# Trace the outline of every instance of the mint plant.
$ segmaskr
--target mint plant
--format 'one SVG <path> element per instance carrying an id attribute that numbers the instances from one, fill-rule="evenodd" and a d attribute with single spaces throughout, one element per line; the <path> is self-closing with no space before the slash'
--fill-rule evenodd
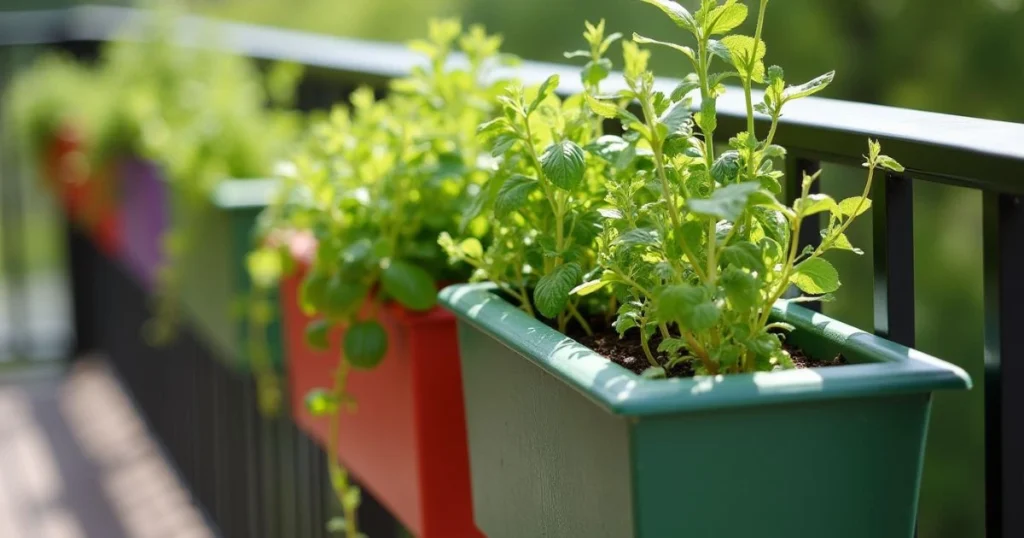
<path id="1" fill-rule="evenodd" d="M 565 332 L 569 316 L 577 319 L 585 332 L 591 331 L 575 306 L 592 297 L 590 313 L 615 315 L 613 326 L 621 337 L 639 337 L 650 367 L 645 374 L 660 378 L 681 362 L 690 362 L 698 374 L 741 373 L 791 367 L 793 361 L 781 344 L 789 325 L 770 322 L 771 307 L 793 285 L 804 293 L 796 301 L 825 300 L 841 286 L 837 271 L 822 255 L 834 249 L 860 253 L 844 234 L 851 223 L 871 207 L 868 195 L 877 170 L 904 171 L 871 140 L 865 160 L 867 179 L 862 195 L 839 201 L 810 191 L 819 174 L 803 178 L 801 193 L 790 208 L 777 201 L 782 174 L 774 165 L 787 151 L 773 142 L 785 104 L 823 91 L 835 76 L 832 72 L 800 85 L 787 85 L 781 67 L 765 67 L 766 45 L 761 39 L 768 0 L 760 0 L 754 37 L 731 33 L 746 20 L 749 8 L 735 0 L 702 0 L 694 13 L 672 0 L 643 0 L 660 10 L 693 39 L 686 45 L 637 36 L 623 44 L 625 90 L 605 96 L 589 85 L 583 98 L 581 117 L 591 114 L 623 123 L 622 137 L 581 130 L 556 130 L 551 145 L 564 144 L 572 158 L 549 174 L 532 154 L 531 111 L 515 93 L 506 100 L 506 116 L 480 129 L 493 137 L 495 153 L 504 157 L 505 167 L 491 180 L 501 182 L 498 193 L 516 193 L 513 216 L 495 202 L 495 240 L 488 252 L 475 256 L 446 236 L 440 237 L 454 261 L 466 261 L 478 268 L 477 278 L 491 280 L 531 314 L 527 291 L 532 288 L 537 310 Z M 726 91 L 726 81 L 741 86 L 747 111 L 747 130 L 732 135 L 725 151 L 718 151 L 717 99 Z M 647 67 L 650 52 L 640 45 L 662 46 L 682 55 L 693 71 L 668 93 L 656 87 L 654 74 Z M 798 241 L 807 216 L 827 215 L 820 246 L 801 249 Z M 602 217 L 586 225 L 589 240 L 561 241 L 559 222 L 584 223 L 591 211 Z M 760 116 L 768 120 L 767 131 L 759 133 L 755 120 Z M 587 180 L 563 182 L 567 169 Z M 546 241 L 529 257 L 532 242 Z M 755 103 L 755 88 L 763 88 L 760 101 Z M 574 125 L 563 117 L 555 126 Z"/>
<path id="2" fill-rule="evenodd" d="M 570 295 L 571 290 L 596 267 L 597 253 L 594 242 L 600 231 L 601 214 L 597 210 L 605 188 L 604 173 L 609 164 L 586 157 L 587 149 L 615 161 L 620 158 L 616 144 L 603 136 L 603 120 L 585 105 L 609 74 L 612 63 L 604 55 L 620 34 L 606 35 L 603 20 L 595 26 L 587 22 L 585 36 L 589 49 L 567 53 L 568 57 L 585 57 L 589 60 L 580 75 L 587 92 L 563 100 L 554 94 L 560 79 L 553 75 L 536 89 L 513 85 L 500 99 L 503 115 L 480 126 L 479 133 L 492 144 L 492 155 L 501 159 L 497 169 L 465 217 L 472 218 L 487 208 L 493 213 L 491 245 L 485 250 L 474 238 L 457 241 L 444 232 L 438 240 L 453 262 L 465 262 L 476 269 L 475 278 L 494 281 L 529 314 L 553 319 L 562 332 L 573 319 L 589 334 L 593 331 L 580 311 L 580 297 Z"/>
<path id="3" fill-rule="evenodd" d="M 289 163 L 280 202 L 267 209 L 266 235 L 283 229 L 308 230 L 317 242 L 315 259 L 311 260 L 298 298 L 305 312 L 316 317 L 306 329 L 306 342 L 315 349 L 328 349 L 328 334 L 339 328 L 344 330 L 341 355 L 332 385 L 306 395 L 308 411 L 329 419 L 330 478 L 345 515 L 331 524 L 350 538 L 360 536 L 355 515 L 360 495 L 336 457 L 340 414 L 356 404 L 345 390 L 350 371 L 373 369 L 386 357 L 389 338 L 377 315 L 387 300 L 414 311 L 428 311 L 435 306 L 438 282 L 465 280 L 465 271 L 450 267 L 435 240 L 440 232 L 457 227 L 491 172 L 495 164 L 476 134 L 476 125 L 493 118 L 506 83 L 495 78 L 493 69 L 514 60 L 499 53 L 501 37 L 488 35 L 480 25 L 465 30 L 457 20 L 436 20 L 429 23 L 428 39 L 411 43 L 411 48 L 427 57 L 426 65 L 392 84 L 388 96 L 378 100 L 370 88 L 361 88 L 351 95 L 348 106 L 337 106 L 325 120 L 315 123 L 301 151 Z M 282 277 L 281 242 L 264 241 L 250 258 L 250 270 L 264 288 Z M 486 221 L 469 217 L 466 223 L 466 245 L 481 245 L 478 237 L 486 231 Z"/>

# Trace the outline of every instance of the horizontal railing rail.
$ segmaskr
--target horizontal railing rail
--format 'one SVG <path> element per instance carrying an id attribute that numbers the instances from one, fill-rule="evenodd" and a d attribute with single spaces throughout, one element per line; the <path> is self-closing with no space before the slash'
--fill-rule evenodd
<path id="1" fill-rule="evenodd" d="M 788 105 L 778 133 L 778 144 L 805 149 L 809 155 L 830 162 L 860 164 L 865 138 L 879 139 L 890 153 L 899 155 L 909 174 L 956 185 L 1003 193 L 1024 194 L 1024 124 L 958 116 L 823 98 L 810 97 Z M 324 68 L 336 75 L 357 75 L 360 82 L 370 84 L 406 75 L 415 67 L 427 64 L 424 59 L 400 44 L 331 37 L 240 23 L 220 22 L 194 16 L 184 18 L 180 25 L 183 42 L 195 44 L 207 26 L 215 24 L 218 45 L 230 51 L 263 60 L 296 62 L 306 66 Z M 119 36 L 132 36 L 131 28 L 148 16 L 132 8 L 101 6 L 82 6 L 68 9 L 0 14 L 0 45 L 15 45 L 103 41 Z M 560 92 L 569 93 L 583 91 L 577 67 L 543 62 L 525 61 L 515 68 L 498 70 L 494 76 L 516 75 L 526 84 L 538 84 L 553 73 L 561 76 Z M 745 130 L 746 109 L 740 91 L 729 91 L 718 101 L 718 113 L 725 132 Z M 675 86 L 679 81 L 665 78 L 658 83 L 667 89 Z"/>
<path id="2" fill-rule="evenodd" d="M 1024 460 L 1024 423 L 1011 414 L 1024 408 L 1024 342 L 1014 333 L 1024 327 L 1024 162 L 1024 125 L 1012 123 L 813 97 L 790 104 L 780 123 L 776 141 L 791 150 L 787 160 L 787 197 L 792 198 L 803 172 L 814 172 L 824 163 L 855 165 L 862 162 L 866 138 L 877 139 L 908 168 L 903 174 L 888 174 L 873 191 L 874 331 L 911 347 L 915 339 L 913 185 L 920 180 L 981 190 L 983 199 L 985 342 L 986 530 L 989 538 L 1024 536 Z M 382 89 L 387 80 L 405 75 L 424 61 L 401 45 L 323 36 L 223 21 L 217 25 L 220 47 L 258 59 L 301 63 L 334 77 L 325 85 L 370 84 Z M 132 9 L 88 6 L 59 10 L 0 15 L 0 45 L 35 45 L 105 41 L 120 34 L 146 15 Z M 571 93 L 583 90 L 576 66 L 526 61 L 514 69 L 494 71 L 496 77 L 514 75 L 527 84 L 537 84 L 552 74 L 560 75 L 560 92 Z M 720 133 L 745 130 L 746 107 L 740 91 L 730 91 L 718 101 Z M 192 44 L 209 20 L 191 16 L 182 21 L 182 43 Z M 818 241 L 813 226 L 806 226 L 805 243 Z M 672 89 L 678 81 L 663 78 L 658 84 Z M 617 88 L 609 83 L 606 92 Z"/>

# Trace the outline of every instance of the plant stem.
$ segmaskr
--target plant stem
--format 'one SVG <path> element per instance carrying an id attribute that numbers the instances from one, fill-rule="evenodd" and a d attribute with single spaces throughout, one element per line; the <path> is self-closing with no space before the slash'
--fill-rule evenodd
<path id="1" fill-rule="evenodd" d="M 699 70 L 698 74 L 701 84 L 702 106 L 703 111 L 703 103 L 711 99 L 711 95 L 708 72 L 710 63 L 708 48 L 708 39 L 705 35 L 699 39 Z M 709 223 L 709 237 L 707 257 L 707 276 L 706 280 L 710 285 L 714 285 L 717 279 L 716 244 L 716 222 L 713 218 Z M 714 180 L 711 176 L 711 171 L 715 160 L 714 143 L 714 129 L 705 130 L 702 124 L 701 129 L 704 135 L 705 151 L 705 163 L 711 186 L 711 192 L 715 190 Z"/>
<path id="2" fill-rule="evenodd" d="M 340 436 L 340 416 L 350 365 L 342 356 L 335 372 L 334 386 L 332 388 L 332 394 L 338 404 L 329 417 L 328 462 L 332 487 L 337 498 L 342 507 L 345 526 L 345 538 L 359 538 L 357 515 L 357 506 L 346 501 L 346 495 L 351 487 L 347 471 L 341 464 L 338 453 Z"/>
<path id="3" fill-rule="evenodd" d="M 524 118 L 524 129 L 527 140 L 526 145 L 538 175 L 538 179 L 551 206 L 556 220 L 556 242 L 555 249 L 557 253 L 554 263 L 555 267 L 561 264 L 561 255 L 563 244 L 564 208 L 558 196 L 558 191 L 553 191 L 546 178 L 543 171 L 543 167 L 533 145 L 533 138 L 531 129 L 529 125 L 529 115 Z M 550 271 L 547 261 L 545 259 L 545 270 Z"/>
<path id="4" fill-rule="evenodd" d="M 648 98 L 643 98 L 642 103 L 644 113 L 652 138 L 652 148 L 654 155 L 655 165 L 662 189 L 662 194 L 668 206 L 673 229 L 673 234 L 681 248 L 702 281 L 707 281 L 707 276 L 700 268 L 698 260 L 683 237 L 681 227 L 681 218 L 676 205 L 675 198 L 672 193 L 665 168 L 663 150 L 663 142 L 657 135 L 657 128 L 654 111 Z"/>
<path id="5" fill-rule="evenodd" d="M 840 227 L 837 231 L 829 236 L 829 241 L 822 242 L 810 257 L 815 257 L 819 255 L 829 248 L 834 241 L 834 238 L 839 237 L 849 226 L 855 219 L 863 206 L 870 192 L 876 167 L 876 164 L 870 164 L 866 184 L 859 201 L 852 214 Z"/>
<path id="6" fill-rule="evenodd" d="M 781 277 L 774 292 L 770 295 L 770 299 L 764 306 L 764 311 L 758 321 L 757 327 L 762 327 L 766 324 L 773 305 L 781 296 L 789 286 L 789 280 L 794 264 L 799 246 L 800 231 L 802 226 L 802 217 L 798 215 L 795 219 L 792 232 L 790 236 L 790 252 Z"/>
<path id="7" fill-rule="evenodd" d="M 651 351 L 649 346 L 648 339 L 642 331 L 641 336 L 641 344 L 647 360 L 652 367 L 657 368 L 661 367 L 653 355 Z"/>
<path id="8" fill-rule="evenodd" d="M 582 316 L 574 303 L 571 300 L 568 304 L 568 309 L 571 314 L 580 324 L 582 328 L 587 336 L 593 336 L 593 332 L 589 324 Z"/>
<path id="9" fill-rule="evenodd" d="M 717 375 L 719 371 L 717 364 L 711 360 L 704 347 L 699 344 L 691 332 L 681 331 L 681 334 L 686 342 L 688 350 L 695 355 L 702 363 L 710 375 Z"/>
<path id="10" fill-rule="evenodd" d="M 648 318 L 645 311 L 645 314 L 639 318 L 639 325 L 641 345 L 644 352 L 645 356 L 651 367 L 657 368 L 661 366 L 654 357 L 650 349 L 645 329 Z"/>
<path id="11" fill-rule="evenodd" d="M 525 311 L 532 317 L 536 317 L 530 301 L 529 295 L 526 289 L 521 267 L 517 264 L 513 264 L 517 279 L 520 300 Z"/>

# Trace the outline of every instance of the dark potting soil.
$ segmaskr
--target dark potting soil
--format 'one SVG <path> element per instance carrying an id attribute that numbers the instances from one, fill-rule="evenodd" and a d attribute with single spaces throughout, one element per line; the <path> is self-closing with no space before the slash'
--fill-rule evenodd
<path id="1" fill-rule="evenodd" d="M 638 375 L 651 366 L 646 358 L 640 339 L 633 330 L 620 339 L 617 333 L 602 320 L 595 320 L 591 322 L 595 334 L 589 336 L 581 331 L 570 331 L 569 336 L 581 344 Z M 836 366 L 847 364 L 846 358 L 840 354 L 828 360 L 822 360 L 810 357 L 798 348 L 784 343 L 784 347 L 790 354 L 797 369 Z M 667 372 L 669 377 L 692 377 L 696 374 L 690 363 L 679 363 Z M 668 361 L 667 354 L 656 352 L 662 340 L 661 335 L 655 334 L 649 342 L 649 347 L 656 360 L 663 365 Z"/>

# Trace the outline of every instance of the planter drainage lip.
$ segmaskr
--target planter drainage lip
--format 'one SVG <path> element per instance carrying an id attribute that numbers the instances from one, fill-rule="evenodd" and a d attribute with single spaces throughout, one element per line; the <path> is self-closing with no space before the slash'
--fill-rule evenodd
<path id="1" fill-rule="evenodd" d="M 493 293 L 496 288 L 490 283 L 451 285 L 440 292 L 440 302 L 462 321 L 493 337 L 580 392 L 613 414 L 629 416 L 648 416 L 766 405 L 928 392 L 941 389 L 969 389 L 972 381 L 962 369 L 918 351 L 899 345 L 789 302 L 780 300 L 773 309 L 773 319 L 793 324 L 797 330 L 842 352 L 854 364 L 839 366 L 761 373 L 662 380 L 645 379 L 612 362 L 527 314 Z"/>

